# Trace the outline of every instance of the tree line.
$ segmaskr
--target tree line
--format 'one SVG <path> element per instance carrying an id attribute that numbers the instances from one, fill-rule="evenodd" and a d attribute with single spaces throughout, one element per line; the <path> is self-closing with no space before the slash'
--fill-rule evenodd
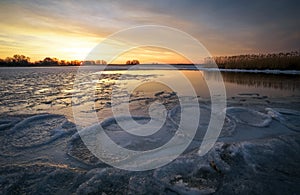
<path id="1" fill-rule="evenodd" d="M 231 56 L 227 56 L 209 57 L 205 59 L 205 65 L 208 66 L 215 62 L 218 66 L 219 68 L 230 69 L 259 69 L 257 70 L 271 69 L 276 70 L 274 69 L 285 70 L 300 70 L 300 53 L 297 51 L 293 51 L 291 52 L 282 53 L 262 54 L 251 54 Z"/>
<path id="2" fill-rule="evenodd" d="M 19 55 L 17 54 L 11 57 L 7 57 L 4 59 L 0 59 L 0 66 L 74 66 L 87 65 L 91 65 L 106 64 L 106 61 L 102 60 L 97 60 L 93 61 L 91 60 L 87 61 L 73 60 L 69 61 L 65 60 L 60 60 L 56 58 L 47 57 L 42 60 L 31 62 L 29 57 L 23 55 Z"/>
<path id="3" fill-rule="evenodd" d="M 253 69 L 262 70 L 266 69 L 293 70 L 300 70 L 300 53 L 297 51 L 290 52 L 283 53 L 261 54 L 250 54 L 230 56 L 223 56 L 211 57 L 205 58 L 204 63 L 205 66 L 208 67 L 215 63 L 217 64 L 219 68 L 230 69 Z M 88 65 L 107 64 L 107 62 L 103 60 L 89 61 L 85 61 L 73 60 L 71 61 L 61 60 L 54 58 L 47 57 L 40 61 L 30 62 L 30 58 L 26 56 L 17 54 L 12 57 L 8 57 L 4 59 L 0 59 L 0 66 L 73 66 Z M 129 60 L 124 63 L 127 65 L 134 65 L 141 63 L 137 60 Z"/>
<path id="4" fill-rule="evenodd" d="M 26 56 L 17 54 L 11 57 L 7 57 L 4 59 L 0 59 L 0 66 L 79 66 L 81 63 L 81 61 L 77 60 L 68 61 L 64 60 L 60 60 L 56 58 L 53 58 L 47 57 L 42 60 L 37 61 L 33 62 L 30 62 L 30 58 Z"/>
<path id="5" fill-rule="evenodd" d="M 102 64 L 100 65 L 105 65 L 108 63 L 104 60 L 86 60 L 82 61 L 76 60 L 68 61 L 64 60 L 60 60 L 56 58 L 47 57 L 42 60 L 31 62 L 29 57 L 22 55 L 16 54 L 11 57 L 7 57 L 4 59 L 0 59 L 0 66 L 71 66 L 90 65 L 97 65 Z M 129 60 L 124 63 L 127 65 L 136 65 L 141 63 L 137 60 Z"/>

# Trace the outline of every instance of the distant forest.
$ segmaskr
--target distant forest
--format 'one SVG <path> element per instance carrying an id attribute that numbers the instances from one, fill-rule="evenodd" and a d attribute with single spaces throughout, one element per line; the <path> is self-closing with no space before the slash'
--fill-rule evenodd
<path id="1" fill-rule="evenodd" d="M 297 50 L 292 52 L 283 53 L 263 54 L 251 54 L 231 56 L 223 56 L 208 58 L 205 59 L 205 65 L 208 66 L 214 62 L 218 65 L 219 68 L 230 69 L 252 69 L 263 70 L 268 69 L 277 70 L 275 69 L 282 70 L 300 70 L 300 54 Z"/>
<path id="2" fill-rule="evenodd" d="M 56 58 L 53 58 L 47 57 L 42 60 L 34 62 L 30 62 L 30 58 L 23 55 L 19 55 L 17 54 L 12 57 L 7 57 L 4 59 L 0 59 L 0 66 L 77 66 L 81 65 L 81 61 L 77 60 L 69 61 L 64 60 L 60 60 Z"/>
<path id="3" fill-rule="evenodd" d="M 53 58 L 47 57 L 42 60 L 34 62 L 30 62 L 30 58 L 26 56 L 17 54 L 12 57 L 7 57 L 4 59 L 0 59 L 0 66 L 72 66 L 91 65 L 105 65 L 108 63 L 104 60 L 86 60 L 82 61 L 76 60 L 68 61 L 64 60 L 60 60 L 56 58 Z M 137 60 L 129 60 L 124 63 L 124 64 L 129 65 L 135 65 L 141 63 Z"/>
<path id="4" fill-rule="evenodd" d="M 230 69 L 252 69 L 263 70 L 267 69 L 274 70 L 276 69 L 281 70 L 300 70 L 300 53 L 297 51 L 290 52 L 283 53 L 261 54 L 250 54 L 231 56 L 225 56 L 211 57 L 205 58 L 204 66 L 209 67 L 215 62 L 219 68 Z M 92 65 L 97 65 L 101 64 L 103 65 L 107 64 L 105 60 L 87 61 L 83 61 L 75 60 L 71 61 L 61 60 L 54 58 L 47 57 L 42 60 L 34 62 L 30 62 L 30 58 L 23 55 L 17 55 L 17 54 L 12 57 L 8 57 L 4 59 L 0 59 L 0 66 L 69 66 Z M 141 63 L 137 60 L 128 60 L 123 64 L 130 65 L 134 65 Z"/>

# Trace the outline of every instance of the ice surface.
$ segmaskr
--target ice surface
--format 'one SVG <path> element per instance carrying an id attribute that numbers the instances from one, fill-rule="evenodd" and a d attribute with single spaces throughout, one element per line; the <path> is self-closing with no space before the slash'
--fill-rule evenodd
<path id="1" fill-rule="evenodd" d="M 203 139 L 208 127 L 210 121 L 211 115 L 211 110 L 209 105 L 201 104 L 199 108 L 200 110 L 200 114 L 199 123 L 196 135 L 193 140 L 201 140 Z M 170 111 L 168 115 L 170 119 L 174 124 L 178 125 L 180 124 L 182 109 L 194 109 L 196 105 L 185 105 L 181 106 L 179 105 L 170 110 Z M 223 127 L 221 132 L 220 137 L 224 137 L 231 136 L 234 134 L 236 125 L 235 121 L 226 116 L 225 119 Z M 194 123 L 198 121 L 196 121 L 191 121 L 191 123 Z M 189 128 L 187 125 L 186 127 L 182 127 L 185 128 Z"/>
<path id="2" fill-rule="evenodd" d="M 171 130 L 176 130 L 176 126 L 171 123 L 167 121 L 158 130 L 158 131 L 148 136 L 137 136 L 133 134 L 127 132 L 119 126 L 115 119 L 108 119 L 102 122 L 101 124 L 103 128 L 110 138 L 118 144 L 123 147 L 134 150 L 140 150 L 140 151 L 153 149 L 159 147 L 164 144 L 168 141 L 173 137 L 175 132 Z M 126 127 L 130 127 L 131 132 L 138 131 L 142 131 L 153 130 L 147 128 L 143 129 L 139 128 L 137 129 L 133 124 L 133 127 L 130 121 L 131 117 L 122 116 L 124 117 L 118 118 L 118 120 L 123 120 L 123 125 Z M 140 117 L 134 116 L 132 119 L 136 121 L 139 124 L 143 124 L 147 125 L 151 118 L 149 117 Z M 153 122 L 157 121 L 158 124 L 160 124 L 159 119 L 152 118 Z M 125 124 L 128 123 L 128 125 Z"/>
<path id="3" fill-rule="evenodd" d="M 58 138 L 62 136 L 67 132 L 61 127 L 64 122 L 66 122 L 66 120 L 63 116 L 48 114 L 43 115 L 39 115 L 27 118 L 15 125 L 9 132 L 12 145 L 18 148 L 36 147 L 41 145 L 48 144 Z"/>
<path id="4" fill-rule="evenodd" d="M 272 119 L 270 115 L 262 113 L 252 109 L 241 107 L 227 107 L 226 110 L 226 114 L 227 114 L 237 122 L 240 123 L 252 126 L 259 127 L 266 127 L 271 123 Z"/>
<path id="5" fill-rule="evenodd" d="M 0 175 L 1 173 L 0 188 L 4 194 L 27 193 L 76 193 L 80 194 L 103 193 L 130 193 L 128 194 L 161 192 L 165 194 L 171 193 L 184 194 L 201 194 L 222 193 L 238 194 L 252 192 L 268 193 L 269 192 L 298 194 L 300 190 L 297 186 L 300 177 L 300 173 L 298 168 L 300 161 L 298 153 L 300 149 L 300 137 L 297 132 L 281 135 L 279 125 L 277 135 L 255 139 L 236 140 L 228 143 L 220 141 L 204 156 L 197 156 L 197 148 L 188 151 L 169 164 L 154 170 L 143 172 L 137 172 L 123 171 L 104 164 L 91 154 L 82 141 L 78 133 L 71 136 L 67 134 L 63 137 L 58 137 L 55 142 L 51 141 L 51 136 L 43 131 L 42 132 L 46 140 L 40 140 L 33 136 L 33 144 L 37 147 L 31 147 L 33 154 L 27 153 L 17 156 L 4 157 L 0 155 L 1 162 Z M 61 127 L 66 133 L 74 128 L 74 124 L 65 121 L 64 116 L 53 115 L 30 116 L 26 119 L 19 118 L 6 120 L 3 124 L 10 121 L 23 120 L 5 131 L 15 139 L 15 132 L 22 136 L 26 132 L 31 135 L 44 124 L 47 132 Z M 129 138 L 117 124 L 114 118 L 110 118 L 101 123 L 107 133 L 112 136 L 117 135 L 114 139 L 124 141 L 120 144 L 126 145 L 125 139 Z M 248 125 L 238 123 L 232 138 L 241 130 L 240 128 Z M 281 110 L 282 114 L 287 112 L 289 116 L 298 113 L 291 110 Z M 147 123 L 146 117 L 137 117 L 136 120 L 142 123 Z M 258 128 L 258 130 L 265 129 L 270 132 L 276 123 L 281 124 L 277 122 L 270 124 L 270 128 Z M 36 144 L 47 143 L 47 147 L 41 148 Z M 21 145 L 30 146 L 21 139 Z M 254 125 L 248 128 L 257 129 Z M 165 135 L 173 131 L 165 131 Z M 135 142 L 140 146 L 143 142 Z M 62 154 L 68 154 L 69 158 L 63 159 L 68 156 Z M 154 154 L 151 160 L 155 160 Z M 21 147 L 16 148 L 23 151 Z M 53 156 L 50 161 L 49 156 Z M 165 129 L 175 126 L 170 126 Z"/>
<path id="6" fill-rule="evenodd" d="M 300 131 L 300 112 L 296 110 L 287 109 L 283 108 L 266 108 L 266 111 L 268 111 L 268 114 L 272 116 L 275 120 L 279 120 L 278 121 L 292 130 L 296 131 Z"/>
<path id="7" fill-rule="evenodd" d="M 290 184 L 296 181 L 294 177 L 299 178 L 300 174 L 299 169 L 295 168 L 300 161 L 299 156 L 293 158 L 300 146 L 296 140 L 300 138 L 298 134 L 296 137 L 290 136 L 281 136 L 277 138 L 272 138 L 234 143 L 217 143 L 209 153 L 203 158 L 188 154 L 177 159 L 172 163 L 167 166 L 161 168 L 154 171 L 154 177 L 162 183 L 170 188 L 170 190 L 179 194 L 188 194 L 192 193 L 201 194 L 209 194 L 213 193 L 222 194 L 240 194 L 250 192 L 259 192 L 263 193 L 270 192 L 294 192 L 299 190 L 299 188 Z M 289 157 L 283 158 L 287 153 Z M 294 176 L 288 177 L 287 173 Z M 292 151 L 288 148 L 294 148 Z"/>
<path id="8" fill-rule="evenodd" d="M 299 163 L 300 140 L 299 131 L 299 115 L 298 79 L 289 91 L 294 97 L 289 97 L 280 90 L 271 89 L 281 94 L 275 98 L 259 94 L 254 88 L 249 89 L 247 83 L 242 85 L 246 90 L 234 92 L 238 95 L 227 100 L 228 108 L 224 126 L 217 142 L 205 156 L 198 156 L 200 143 L 208 124 L 211 112 L 209 101 L 199 97 L 201 114 L 198 134 L 187 150 L 175 160 L 167 165 L 156 169 L 143 172 L 133 172 L 121 170 L 110 166 L 97 159 L 87 148 L 76 131 L 74 124 L 66 119 L 72 120 L 73 113 L 71 107 L 79 104 L 88 102 L 93 98 L 96 102 L 96 111 L 98 115 L 103 115 L 108 120 L 99 119 L 104 129 L 103 133 L 107 133 L 114 142 L 124 147 L 144 151 L 163 144 L 176 134 L 181 111 L 176 98 L 176 92 L 172 92 L 161 89 L 154 91 L 150 95 L 137 90 L 130 99 L 131 112 L 139 124 L 146 124 L 149 118 L 148 109 L 153 102 L 159 101 L 165 106 L 168 113 L 167 121 L 161 130 L 154 135 L 138 139 L 124 131 L 117 123 L 109 110 L 113 105 L 110 98 L 114 82 L 125 72 L 115 71 L 110 71 L 98 78 L 99 74 L 87 69 L 86 74 L 90 76 L 85 82 L 93 82 L 96 86 L 95 97 L 84 96 L 84 82 L 81 90 L 74 90 L 73 83 L 77 71 L 76 67 L 66 67 L 62 69 L 52 68 L 26 68 L 21 70 L 13 68 L 1 69 L 0 74 L 0 114 L 0 194 L 137 194 L 261 194 L 300 194 L 299 184 L 300 180 Z M 158 75 L 143 70 L 144 76 L 138 76 L 133 72 L 124 76 L 124 83 L 139 80 L 144 80 Z M 134 156 L 144 164 L 161 158 L 169 158 L 168 153 L 151 154 L 149 159 L 143 159 L 143 156 Z M 129 95 L 120 86 L 115 86 L 120 100 L 119 104 L 125 104 L 120 99 Z M 262 82 L 262 86 L 255 86 L 263 90 L 268 88 L 269 83 Z M 85 110 L 81 115 L 86 115 L 92 110 Z M 176 146 L 169 148 L 172 153 L 176 150 Z M 86 127 L 83 131 L 87 129 L 98 130 L 93 127 Z M 130 116 L 123 116 L 125 121 Z M 76 97 L 72 100 L 73 93 Z M 31 115 L 19 115 L 26 113 Z"/>
<path id="9" fill-rule="evenodd" d="M 103 164 L 100 160 L 91 153 L 81 139 L 78 133 L 75 133 L 71 138 L 68 143 L 67 150 L 67 154 L 74 159 L 82 163 L 92 166 L 100 165 Z"/>

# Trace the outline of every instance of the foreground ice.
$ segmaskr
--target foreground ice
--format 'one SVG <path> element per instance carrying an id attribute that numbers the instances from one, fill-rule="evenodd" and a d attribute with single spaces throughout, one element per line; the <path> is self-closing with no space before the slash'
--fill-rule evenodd
<path id="1" fill-rule="evenodd" d="M 89 151 L 82 141 L 73 123 L 69 122 L 64 116 L 51 114 L 29 115 L 15 115 L 2 117 L 0 121 L 0 166 L 0 189 L 3 194 L 60 194 L 64 193 L 85 194 L 96 194 L 100 193 L 113 194 L 154 194 L 158 192 L 162 194 L 247 194 L 252 193 L 299 194 L 300 172 L 300 156 L 299 111 L 290 107 L 285 108 L 282 100 L 271 103 L 249 97 L 242 106 L 237 99 L 229 102 L 225 123 L 219 139 L 212 149 L 205 156 L 199 156 L 198 151 L 211 113 L 209 103 L 200 103 L 201 115 L 199 127 L 196 136 L 191 144 L 182 155 L 168 165 L 156 169 L 143 172 L 131 172 L 114 168 L 102 162 Z M 168 118 L 162 129 L 153 135 L 139 138 L 124 131 L 116 122 L 115 118 L 108 118 L 99 124 L 115 143 L 130 149 L 148 150 L 166 143 L 176 132 L 176 128 L 180 119 L 180 108 L 172 104 L 168 112 Z M 146 116 L 133 118 L 141 124 L 146 124 L 150 118 Z M 87 127 L 81 130 L 85 131 L 96 128 Z M 144 100 L 137 100 L 139 104 L 138 108 L 143 108 L 140 103 Z M 154 155 L 151 160 L 155 161 L 158 157 Z M 127 116 L 123 116 L 122 120 L 127 121 Z M 295 103 L 294 108 L 299 108 Z M 188 105 L 183 109 L 189 109 Z"/>
<path id="2" fill-rule="evenodd" d="M 266 111 L 267 109 L 269 115 L 270 115 L 276 120 L 277 120 L 284 125 L 291 129 L 299 132 L 300 130 L 300 119 L 299 121 L 300 116 L 300 112 L 298 111 L 288 109 L 280 108 L 266 108 Z"/>
<path id="3" fill-rule="evenodd" d="M 269 126 L 272 120 L 271 116 L 267 114 L 262 113 L 248 108 L 240 107 L 227 107 L 225 112 L 237 122 L 239 123 L 248 125 L 256 127 L 265 127 Z"/>
<path id="4" fill-rule="evenodd" d="M 47 114 L 43 115 L 39 115 L 27 118 L 20 122 L 15 125 L 8 133 L 12 135 L 10 136 L 11 140 L 11 144 L 16 147 L 20 148 L 35 147 L 40 146 L 44 144 L 48 144 L 58 138 L 64 135 L 67 132 L 63 128 L 64 122 L 67 122 L 65 118 L 61 116 L 57 115 L 52 115 Z"/>

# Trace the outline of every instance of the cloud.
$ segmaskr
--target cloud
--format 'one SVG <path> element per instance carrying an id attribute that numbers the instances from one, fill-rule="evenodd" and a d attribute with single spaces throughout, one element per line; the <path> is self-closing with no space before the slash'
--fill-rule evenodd
<path id="1" fill-rule="evenodd" d="M 110 1 L 106 0 L 100 1 L 65 1 L 49 0 L 41 1 L 31 0 L 25 1 L 5 0 L 0 2 L 0 22 L 1 34 L 0 38 L 1 46 L 1 57 L 16 51 L 20 52 L 33 51 L 27 53 L 37 55 L 39 49 L 41 53 L 52 52 L 54 56 L 63 52 L 66 57 L 71 55 L 69 47 L 84 45 L 84 47 L 91 47 L 110 34 L 123 29 L 139 25 L 152 24 L 165 25 L 177 28 L 190 34 L 195 37 L 207 47 L 212 54 L 219 55 L 260 52 L 285 51 L 299 49 L 300 14 L 298 11 L 300 7 L 299 1 L 236 1 L 230 0 L 221 2 L 216 0 L 204 1 L 188 0 L 184 1 L 174 0 L 159 0 L 137 1 L 124 0 Z M 78 44 L 71 43 L 78 42 Z"/>

